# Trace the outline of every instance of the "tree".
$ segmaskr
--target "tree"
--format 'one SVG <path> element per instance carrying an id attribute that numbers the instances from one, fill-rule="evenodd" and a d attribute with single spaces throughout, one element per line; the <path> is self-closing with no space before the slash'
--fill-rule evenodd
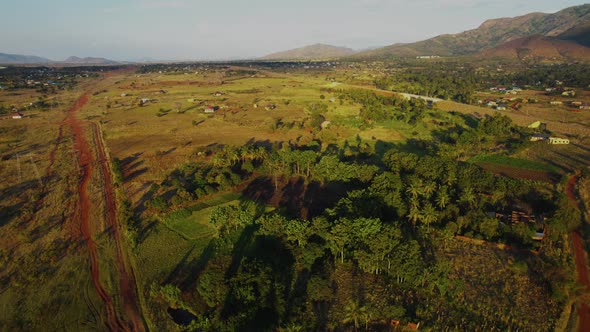
<path id="1" fill-rule="evenodd" d="M 288 241 L 292 242 L 296 242 L 299 247 L 303 247 L 306 245 L 308 238 L 311 234 L 312 230 L 309 221 L 295 219 L 297 220 L 291 220 L 285 223 L 284 232 Z"/>
<path id="2" fill-rule="evenodd" d="M 450 199 L 447 189 L 447 187 L 441 187 L 437 193 L 436 199 L 436 203 L 437 205 L 440 209 L 444 209 L 447 205 L 449 203 Z"/>
<path id="3" fill-rule="evenodd" d="M 434 207 L 429 203 L 427 203 L 423 208 L 421 221 L 429 227 L 431 223 L 438 221 L 438 213 Z"/>
<path id="4" fill-rule="evenodd" d="M 428 200 L 429 197 L 430 198 L 435 191 L 437 186 L 435 182 L 430 181 L 430 182 L 425 183 L 422 187 L 422 192 Z"/>
<path id="5" fill-rule="evenodd" d="M 417 199 L 417 197 L 421 194 L 422 190 L 421 185 L 420 183 L 411 183 L 406 189 L 406 193 L 408 193 L 413 199 Z"/>
<path id="6" fill-rule="evenodd" d="M 413 223 L 411 224 L 415 226 L 415 225 L 417 221 L 421 220 L 422 216 L 418 208 L 419 207 L 411 206 L 407 218 Z"/>
<path id="7" fill-rule="evenodd" d="M 460 197 L 459 201 L 466 204 L 469 208 L 471 208 L 475 206 L 476 200 L 476 196 L 472 188 L 469 187 L 464 189 Z"/>
<path id="8" fill-rule="evenodd" d="M 342 220 L 332 227 L 327 235 L 328 245 L 333 254 L 337 256 L 339 253 L 341 262 L 342 264 L 344 261 L 344 251 L 346 246 L 349 242 L 351 238 L 350 229 L 347 220 Z"/>
<path id="9" fill-rule="evenodd" d="M 351 300 L 345 307 L 345 315 L 342 323 L 346 324 L 353 323 L 354 325 L 355 331 L 357 331 L 359 326 L 359 320 L 361 320 L 367 308 L 361 306 L 357 301 Z"/>

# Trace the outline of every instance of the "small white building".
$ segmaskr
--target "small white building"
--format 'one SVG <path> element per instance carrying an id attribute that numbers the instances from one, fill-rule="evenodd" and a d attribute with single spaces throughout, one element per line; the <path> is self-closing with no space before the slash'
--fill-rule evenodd
<path id="1" fill-rule="evenodd" d="M 21 119 L 25 116 L 21 113 L 15 113 L 12 115 L 12 119 Z"/>
<path id="2" fill-rule="evenodd" d="M 204 113 L 210 114 L 215 113 L 216 107 L 212 106 L 208 106 L 204 108 Z"/>
<path id="3" fill-rule="evenodd" d="M 554 137 L 549 137 L 549 144 L 570 144 L 570 143 L 569 139 L 566 139 Z"/>

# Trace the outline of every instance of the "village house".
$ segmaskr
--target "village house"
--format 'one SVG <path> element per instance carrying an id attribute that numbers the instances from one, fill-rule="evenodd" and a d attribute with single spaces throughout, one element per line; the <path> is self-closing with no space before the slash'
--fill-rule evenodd
<path id="1" fill-rule="evenodd" d="M 553 105 L 561 105 L 564 103 L 560 101 L 550 101 L 550 104 Z"/>
<path id="2" fill-rule="evenodd" d="M 569 139 L 566 139 L 554 137 L 549 137 L 549 144 L 568 144 L 570 143 Z"/>
<path id="3" fill-rule="evenodd" d="M 590 110 L 590 105 L 583 105 L 579 106 L 579 109 L 582 110 Z"/>
<path id="4" fill-rule="evenodd" d="M 214 112 L 220 108 L 216 106 L 209 106 L 211 105 L 204 107 L 204 113 L 210 114 L 212 113 L 216 113 Z"/>
<path id="5" fill-rule="evenodd" d="M 218 97 L 223 95 L 223 93 L 219 91 L 216 91 L 214 94 L 214 96 Z"/>
<path id="6" fill-rule="evenodd" d="M 12 119 L 22 119 L 24 116 L 24 114 L 17 112 L 16 114 L 15 112 L 12 116 Z"/>
<path id="7" fill-rule="evenodd" d="M 268 110 L 272 110 L 276 109 L 276 105 L 274 104 L 269 104 L 265 106 L 265 109 Z"/>

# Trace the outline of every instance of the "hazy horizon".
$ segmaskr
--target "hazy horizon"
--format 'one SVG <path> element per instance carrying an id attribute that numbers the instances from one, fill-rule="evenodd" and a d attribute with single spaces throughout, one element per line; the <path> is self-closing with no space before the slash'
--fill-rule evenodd
<path id="1" fill-rule="evenodd" d="M 89 57 L 102 57 L 120 61 L 136 61 L 146 58 L 161 60 L 212 60 L 254 58 L 281 51 L 318 43 L 361 49 L 417 41 L 448 33 L 457 33 L 475 28 L 487 19 L 517 16 L 533 12 L 552 13 L 568 7 L 585 4 L 581 1 L 555 1 L 542 0 L 532 3 L 522 0 L 499 0 L 492 2 L 477 0 L 416 0 L 410 3 L 397 0 L 336 0 L 317 1 L 303 0 L 296 2 L 253 0 L 246 3 L 224 0 L 214 2 L 179 0 L 172 1 L 138 0 L 121 1 L 109 0 L 88 4 L 70 0 L 56 0 L 50 3 L 24 0 L 5 4 L 0 22 L 1 53 L 42 56 L 54 60 L 63 60 L 70 56 Z"/>

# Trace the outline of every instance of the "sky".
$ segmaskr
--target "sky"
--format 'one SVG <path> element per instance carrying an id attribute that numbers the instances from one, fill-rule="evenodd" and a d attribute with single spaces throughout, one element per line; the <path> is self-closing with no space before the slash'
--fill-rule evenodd
<path id="1" fill-rule="evenodd" d="M 583 4 L 583 1 L 557 0 L 308 0 L 97 0 L 2 0 L 0 7 L 0 52 L 43 56 L 53 60 L 62 60 L 72 55 L 83 57 L 90 56 L 136 61 L 148 58 L 160 60 L 220 60 L 258 57 L 275 52 L 317 43 L 362 49 L 404 42 L 414 42 L 447 33 L 456 33 L 475 28 L 487 19 L 522 15 L 532 12 L 552 13 L 568 7 Z"/>

